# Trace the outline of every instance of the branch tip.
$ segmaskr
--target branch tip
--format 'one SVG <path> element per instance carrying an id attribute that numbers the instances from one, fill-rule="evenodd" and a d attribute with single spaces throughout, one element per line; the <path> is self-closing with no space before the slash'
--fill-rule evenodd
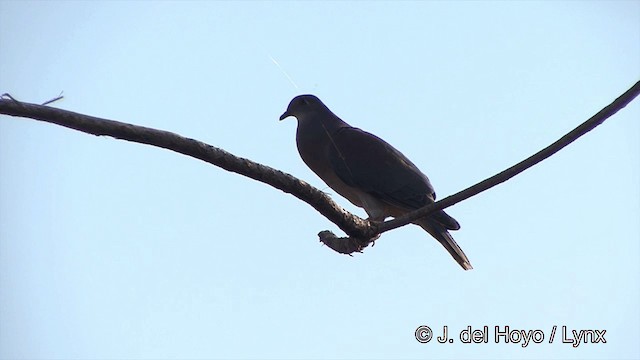
<path id="1" fill-rule="evenodd" d="M 333 250 L 339 253 L 348 255 L 352 257 L 352 253 L 357 252 L 362 253 L 364 248 L 365 248 L 379 236 L 377 236 L 372 239 L 364 239 L 353 237 L 337 237 L 332 231 L 325 230 L 318 233 L 319 241 Z"/>

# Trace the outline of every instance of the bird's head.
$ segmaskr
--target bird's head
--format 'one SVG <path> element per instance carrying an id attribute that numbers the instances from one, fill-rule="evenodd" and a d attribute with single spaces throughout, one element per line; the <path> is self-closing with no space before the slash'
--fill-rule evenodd
<path id="1" fill-rule="evenodd" d="M 296 117 L 299 121 L 300 120 L 314 114 L 321 113 L 328 110 L 321 100 L 316 97 L 315 95 L 299 95 L 292 99 L 288 106 L 286 111 L 281 115 L 279 119 L 282 120 L 290 116 Z"/>

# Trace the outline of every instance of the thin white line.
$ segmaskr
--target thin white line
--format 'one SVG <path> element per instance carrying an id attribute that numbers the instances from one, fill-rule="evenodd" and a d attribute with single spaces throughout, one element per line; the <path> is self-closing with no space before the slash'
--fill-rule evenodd
<path id="1" fill-rule="evenodd" d="M 280 70 L 286 77 L 294 87 L 298 90 L 300 90 L 296 83 L 293 80 L 289 75 L 280 65 L 270 54 L 267 54 L 268 56 L 272 61 Z"/>

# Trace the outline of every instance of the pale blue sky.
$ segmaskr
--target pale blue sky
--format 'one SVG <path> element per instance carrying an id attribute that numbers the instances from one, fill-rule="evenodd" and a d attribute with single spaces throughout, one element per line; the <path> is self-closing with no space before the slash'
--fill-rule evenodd
<path id="1" fill-rule="evenodd" d="M 415 225 L 394 230 L 354 257 L 341 256 L 318 244 L 317 232 L 338 229 L 304 202 L 263 184 L 162 149 L 87 134 L 31 120 L 0 116 L 0 358 L 636 358 L 640 355 L 640 103 L 638 99 L 613 118 L 550 159 L 499 186 L 447 210 L 463 225 L 454 235 L 476 269 L 463 272 L 439 244 Z M 602 108 L 640 79 L 640 2 L 164 2 L 0 2 L 0 90 L 27 102 L 44 102 L 64 91 L 65 99 L 52 106 L 92 115 L 172 131 L 288 172 L 324 190 L 331 191 L 301 161 L 294 145 L 295 119 L 277 122 L 292 96 L 313 92 L 346 121 L 380 136 L 401 150 L 429 176 L 441 199 L 498 172 L 551 143 Z M 413 336 L 418 325 L 428 325 L 439 332 L 445 324 L 455 336 L 468 325 L 544 331 L 542 344 L 494 344 L 492 331 L 488 344 L 419 344 Z M 563 345 L 560 338 L 547 343 L 553 325 L 606 331 L 606 344 Z M 274 57 L 300 88 L 296 89 L 269 57 Z M 336 195 L 335 201 L 364 217 L 364 213 Z"/>

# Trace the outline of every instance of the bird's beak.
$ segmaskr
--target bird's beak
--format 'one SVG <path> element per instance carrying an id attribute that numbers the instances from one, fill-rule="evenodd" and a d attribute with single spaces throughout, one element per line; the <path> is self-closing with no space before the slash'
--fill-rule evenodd
<path id="1" fill-rule="evenodd" d="M 279 120 L 281 121 L 290 116 L 292 115 L 287 111 L 286 111 L 280 116 Z"/>

